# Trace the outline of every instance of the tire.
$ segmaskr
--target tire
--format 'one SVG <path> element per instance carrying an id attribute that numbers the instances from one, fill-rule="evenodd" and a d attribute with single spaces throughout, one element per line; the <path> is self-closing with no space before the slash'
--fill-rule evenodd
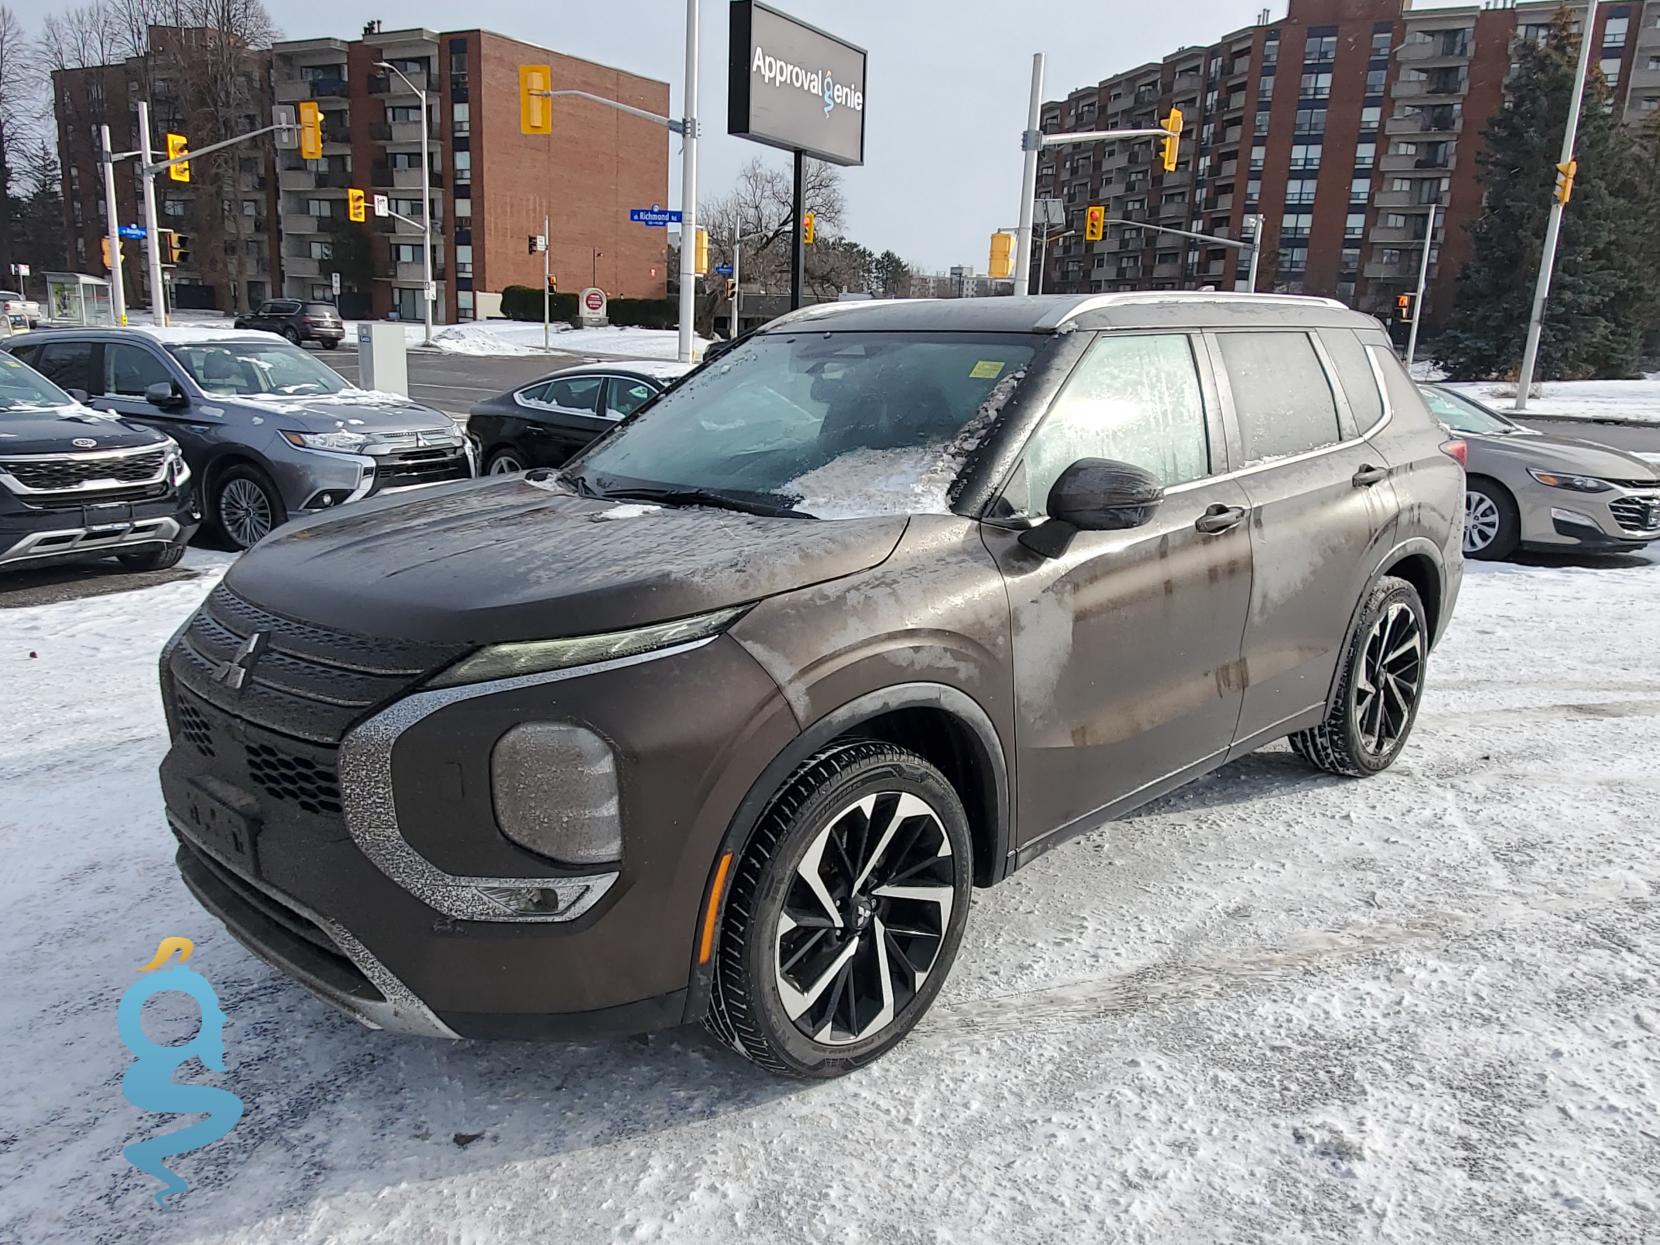
<path id="1" fill-rule="evenodd" d="M 281 335 L 291 344 L 295 346 L 300 346 L 301 342 L 301 338 L 299 332 L 291 326 L 281 329 Z"/>
<path id="2" fill-rule="evenodd" d="M 488 460 L 485 470 L 485 475 L 498 475 L 518 473 L 528 469 L 528 465 L 519 451 L 508 448 L 494 451 Z"/>
<path id="3" fill-rule="evenodd" d="M 1466 557 L 1479 560 L 1505 560 L 1514 553 L 1520 541 L 1520 523 L 1518 507 L 1509 491 L 1495 481 L 1483 476 L 1472 476 L 1467 479 L 1463 552 Z"/>
<path id="4" fill-rule="evenodd" d="M 332 351 L 338 348 L 340 344 L 339 339 L 320 339 L 320 342 L 324 349 Z"/>
<path id="5" fill-rule="evenodd" d="M 1428 652 L 1429 636 L 1422 602 L 1415 586 L 1402 579 L 1386 575 L 1368 593 L 1345 649 L 1338 687 L 1324 723 L 1289 736 L 1295 753 L 1318 768 L 1343 776 L 1367 777 L 1385 770 L 1397 758 L 1413 728 L 1423 691 Z"/>
<path id="6" fill-rule="evenodd" d="M 264 473 L 252 465 L 238 464 L 225 469 L 214 481 L 208 518 L 217 533 L 235 550 L 246 550 L 287 518 L 279 492 Z"/>
<path id="7" fill-rule="evenodd" d="M 126 569 L 137 572 L 152 572 L 168 569 L 178 564 L 186 551 L 186 542 L 180 541 L 175 543 L 117 555 L 117 561 Z"/>
<path id="8" fill-rule="evenodd" d="M 803 763 L 776 795 L 735 867 L 720 932 L 708 1028 L 742 1055 L 774 1073 L 801 1078 L 832 1078 L 866 1065 L 892 1049 L 927 1011 L 949 972 L 966 924 L 973 869 L 969 827 L 957 792 L 936 768 L 909 750 L 879 741 L 849 741 L 827 747 Z"/>

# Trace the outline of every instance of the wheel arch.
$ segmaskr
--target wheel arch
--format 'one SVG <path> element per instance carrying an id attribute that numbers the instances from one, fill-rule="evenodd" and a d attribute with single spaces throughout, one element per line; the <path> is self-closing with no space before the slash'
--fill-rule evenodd
<path id="1" fill-rule="evenodd" d="M 792 773 L 811 756 L 841 739 L 874 738 L 909 748 L 940 769 L 959 794 L 967 814 L 975 859 L 973 885 L 982 888 L 999 882 L 1008 872 L 1011 798 L 1007 760 L 1001 740 L 988 713 L 965 692 L 945 684 L 914 681 L 868 692 L 823 715 L 789 741 L 757 778 L 739 804 L 710 863 L 693 938 L 692 971 L 685 1016 L 697 1021 L 707 1009 L 730 873 L 720 868 L 728 854 L 736 861 L 746 849 L 765 810 Z M 709 956 L 701 956 L 704 929 L 713 928 Z M 723 882 L 712 914 L 709 901 L 718 876 Z"/>
<path id="2" fill-rule="evenodd" d="M 1383 556 L 1358 595 L 1343 640 L 1341 651 L 1346 652 L 1366 601 L 1380 580 L 1389 574 L 1404 579 L 1417 590 L 1423 605 L 1432 645 L 1438 640 L 1444 620 L 1446 576 L 1443 552 L 1426 537 L 1413 537 L 1396 545 Z M 1342 663 L 1334 671 L 1325 704 L 1328 712 L 1342 685 Z"/>

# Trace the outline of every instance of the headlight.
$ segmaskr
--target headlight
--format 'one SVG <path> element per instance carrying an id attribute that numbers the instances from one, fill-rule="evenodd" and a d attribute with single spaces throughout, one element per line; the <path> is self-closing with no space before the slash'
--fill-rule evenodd
<path id="1" fill-rule="evenodd" d="M 184 458 L 182 450 L 176 443 L 170 441 L 167 447 L 166 469 L 168 482 L 174 487 L 180 487 L 189 480 L 191 472 Z"/>
<path id="2" fill-rule="evenodd" d="M 342 430 L 333 432 L 315 433 L 284 431 L 280 434 L 292 445 L 301 448 L 346 453 L 356 453 L 369 441 L 368 434 Z"/>
<path id="3" fill-rule="evenodd" d="M 1529 467 L 1528 472 L 1533 479 L 1546 486 L 1587 493 L 1609 491 L 1614 487 L 1605 481 L 1592 477 L 1553 472 Z"/>
<path id="4" fill-rule="evenodd" d="M 621 631 L 562 639 L 510 643 L 487 646 L 440 672 L 428 685 L 432 687 L 446 687 L 535 674 L 630 656 L 720 634 L 749 608 L 741 606 L 674 621 Z"/>

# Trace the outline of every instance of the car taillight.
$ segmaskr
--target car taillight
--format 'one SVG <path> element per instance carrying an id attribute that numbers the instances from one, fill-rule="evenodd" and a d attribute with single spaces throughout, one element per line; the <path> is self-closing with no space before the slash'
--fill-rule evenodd
<path id="1" fill-rule="evenodd" d="M 1462 439 L 1452 439 L 1442 443 L 1439 447 L 1441 451 L 1457 461 L 1462 466 L 1467 466 L 1467 442 Z"/>
<path id="2" fill-rule="evenodd" d="M 313 324 L 318 323 L 317 318 L 310 316 L 303 317 L 303 322 L 307 324 Z"/>

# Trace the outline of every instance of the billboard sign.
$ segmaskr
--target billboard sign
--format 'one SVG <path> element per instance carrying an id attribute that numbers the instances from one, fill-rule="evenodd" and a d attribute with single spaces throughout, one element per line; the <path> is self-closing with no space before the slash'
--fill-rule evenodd
<path id="1" fill-rule="evenodd" d="M 729 133 L 840 165 L 861 165 L 864 158 L 866 51 L 754 0 L 733 0 L 730 10 L 729 90 Z"/>

